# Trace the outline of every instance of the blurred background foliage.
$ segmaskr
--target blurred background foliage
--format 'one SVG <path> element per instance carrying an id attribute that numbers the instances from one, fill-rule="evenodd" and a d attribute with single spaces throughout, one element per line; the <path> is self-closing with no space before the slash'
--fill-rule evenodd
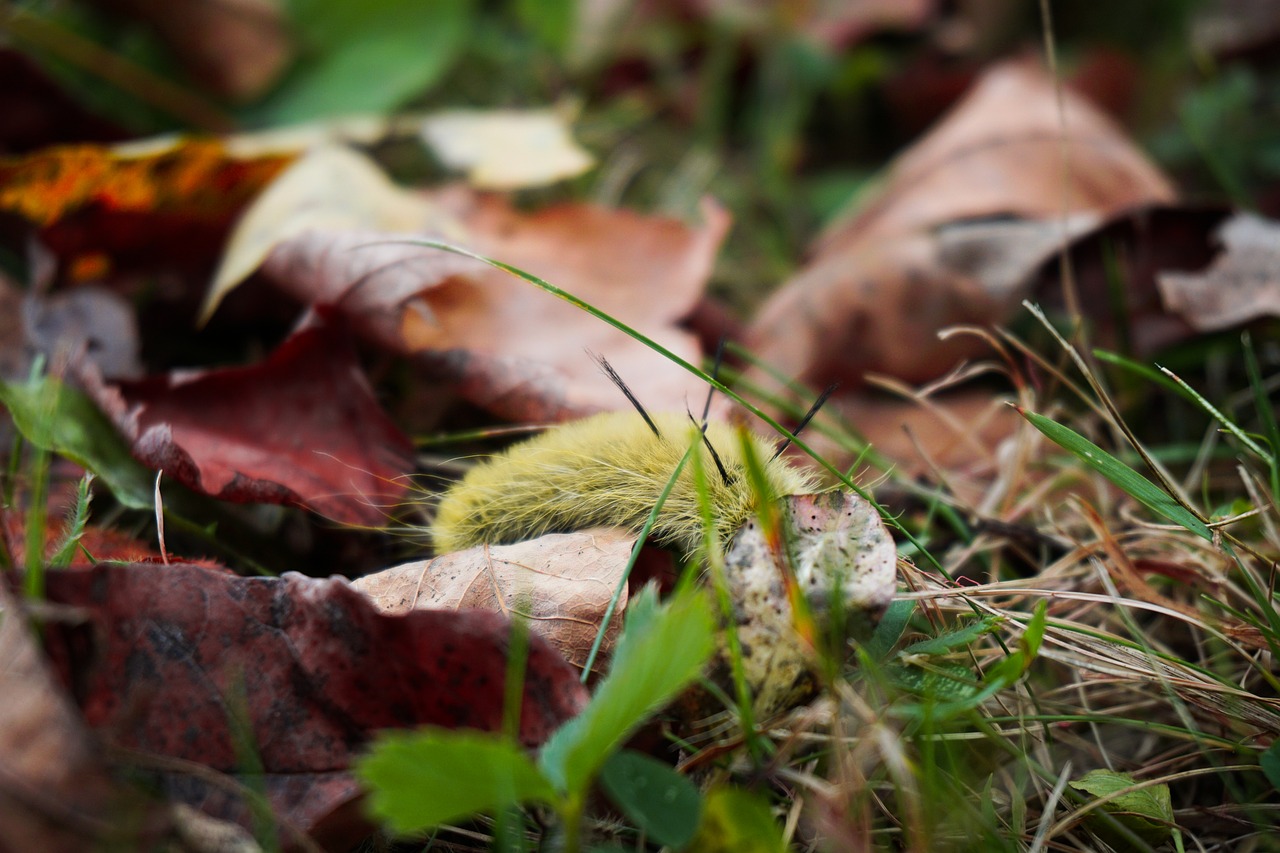
<path id="1" fill-rule="evenodd" d="M 1193 200 L 1223 200 L 1272 213 L 1280 209 L 1280 36 L 1268 0 L 1120 0 L 1104 4 L 1089 0 L 862 0 L 858 2 L 749 2 L 745 0 L 367 0 L 208 0 L 169 4 L 147 0 L 30 0 L 3 4 L 7 47 L 35 63 L 89 112 L 105 119 L 117 139 L 165 132 L 263 129 L 360 113 L 384 114 L 447 107 L 533 107 L 551 104 L 577 116 L 576 132 L 601 165 L 565 186 L 524 193 L 526 204 L 572 197 L 691 217 L 701 195 L 712 194 L 733 212 L 736 224 L 718 266 L 713 292 L 745 313 L 802 262 L 806 244 L 899 150 L 946 110 L 984 65 L 1001 56 L 1044 53 L 1051 40 L 1060 72 L 1123 122 Z M 418 182 L 443 174 L 421 147 L 383 142 L 376 150 L 398 178 Z M 212 5 L 239 17 L 239 30 L 205 26 L 199 11 Z M 237 73 L 211 72 L 202 55 L 243 54 Z"/>

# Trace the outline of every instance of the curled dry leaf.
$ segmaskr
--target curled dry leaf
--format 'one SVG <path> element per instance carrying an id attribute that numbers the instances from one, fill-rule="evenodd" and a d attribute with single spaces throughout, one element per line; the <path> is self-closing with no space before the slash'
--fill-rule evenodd
<path id="1" fill-rule="evenodd" d="M 1242 212 L 1225 221 L 1215 234 L 1223 250 L 1211 266 L 1199 273 L 1161 273 L 1158 278 L 1160 293 L 1168 310 L 1182 318 L 1197 331 L 1210 332 L 1238 326 L 1262 317 L 1280 315 L 1280 223 Z"/>
<path id="2" fill-rule="evenodd" d="M 394 187 L 370 161 L 347 149 L 320 148 L 301 160 L 261 196 L 236 229 L 206 304 L 206 317 L 229 290 L 259 267 L 272 282 L 303 302 L 336 305 L 364 335 L 385 348 L 415 357 L 455 378 L 468 400 L 514 420 L 557 420 L 627 405 L 582 349 L 605 355 L 649 408 L 682 410 L 699 386 L 687 373 L 605 323 L 509 274 L 453 253 L 395 242 L 415 238 L 441 239 L 526 270 L 559 286 L 643 332 L 687 360 L 698 360 L 697 340 L 676 326 L 696 305 L 729 221 L 723 210 L 708 201 L 704 206 L 705 224 L 696 230 L 674 220 L 579 204 L 562 205 L 523 215 L 499 198 L 475 195 L 461 188 L 418 194 Z"/>
<path id="3" fill-rule="evenodd" d="M 1088 227 L 1090 219 L 1130 206 L 1173 198 L 1171 185 L 1103 114 L 1069 92 L 1062 93 L 1062 113 L 1052 77 L 1034 66 L 1013 62 L 993 68 L 939 126 L 896 161 L 878 191 L 827 230 L 813 247 L 813 259 L 761 309 L 748 335 L 757 353 L 772 367 L 820 387 L 837 379 L 849 390 L 862 384 L 868 372 L 885 373 L 913 383 L 939 376 L 960 359 L 985 351 L 980 343 L 961 338 L 938 341 L 938 330 L 959 323 L 1002 322 L 1024 294 L 1041 262 L 1073 234 Z M 974 234 L 961 234 L 969 249 L 957 255 L 953 229 L 968 219 L 1010 219 L 1006 232 L 987 235 L 983 263 L 973 266 Z M 1006 261 L 993 254 L 1010 247 L 1016 254 Z M 1066 212 L 1078 216 L 1062 225 Z"/>
<path id="4" fill-rule="evenodd" d="M 395 615 L 417 608 L 457 610 L 471 608 L 518 615 L 574 665 L 583 668 L 611 598 L 619 585 L 636 537 L 616 528 L 597 528 L 568 534 L 551 534 L 513 545 L 477 547 L 395 567 L 355 580 L 353 586 L 370 596 L 381 611 Z M 628 595 L 624 587 L 601 650 L 607 655 L 620 629 Z"/>
<path id="5" fill-rule="evenodd" d="M 171 831 L 164 805 L 147 799 L 140 790 L 129 788 L 113 775 L 71 702 L 52 678 L 35 644 L 36 635 L 6 582 L 0 578 L 0 696 L 5 697 L 0 703 L 0 849 L 69 853 L 109 846 L 153 850 Z"/>
<path id="6" fill-rule="evenodd" d="M 399 499 L 406 487 L 402 478 L 412 467 L 412 446 L 380 408 L 345 337 L 333 328 L 322 323 L 295 333 L 259 365 L 173 374 L 108 386 L 93 372 L 85 373 L 90 392 L 129 442 L 136 458 L 193 489 L 226 501 L 283 503 L 303 506 L 342 523 L 376 525 L 385 521 L 385 508 Z"/>
<path id="7" fill-rule="evenodd" d="M 290 573 L 279 579 L 245 578 L 188 565 L 132 564 L 52 573 L 47 577 L 49 601 L 78 608 L 85 614 L 83 625 L 48 625 L 45 645 L 89 724 L 113 746 L 199 763 L 221 773 L 240 773 L 250 759 L 260 765 L 267 796 L 280 819 L 307 832 L 359 793 L 346 767 L 378 729 L 430 725 L 499 731 L 502 725 L 510 623 L 499 615 L 481 612 L 415 611 L 398 617 L 380 613 L 343 579 L 314 579 Z M 587 697 L 574 669 L 538 637 L 530 638 L 518 736 L 524 744 L 535 745 L 582 707 Z M 173 795 L 225 817 L 248 818 L 233 792 L 172 770 L 163 777 Z"/>

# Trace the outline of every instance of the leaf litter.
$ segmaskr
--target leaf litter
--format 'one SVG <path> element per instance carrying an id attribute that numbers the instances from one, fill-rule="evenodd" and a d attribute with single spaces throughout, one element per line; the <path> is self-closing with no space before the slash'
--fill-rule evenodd
<path id="1" fill-rule="evenodd" d="M 1013 739 L 1040 738 L 1037 715 L 1062 711 L 1056 738 L 1034 744 L 1036 755 L 1061 746 L 1099 761 L 1123 739 L 1084 737 L 1068 689 L 1123 708 L 1152 708 L 1160 690 L 1185 714 L 1175 737 L 1248 756 L 1280 733 L 1280 714 L 1259 664 L 1237 683 L 1170 651 L 1209 640 L 1246 658 L 1269 647 L 1256 606 L 1213 541 L 1192 541 L 1091 507 L 1128 510 L 1123 494 L 1081 476 L 1069 501 L 1034 471 L 1050 452 L 989 392 L 939 394 L 974 377 L 957 363 L 990 356 L 995 334 L 938 337 L 944 327 L 1005 324 L 1026 294 L 1068 305 L 1055 255 L 1102 260 L 1116 243 L 1133 276 L 1128 318 L 1116 317 L 1085 269 L 1080 307 L 1108 333 L 1130 319 L 1138 353 L 1272 313 L 1268 257 L 1239 232 L 1266 235 L 1272 223 L 1228 224 L 1222 260 L 1198 275 L 1213 253 L 1206 237 L 1223 213 L 1192 211 L 1112 123 L 1068 91 L 1060 115 L 1051 78 L 1022 64 L 996 67 L 942 126 L 896 162 L 879 189 L 813 243 L 811 260 L 750 324 L 753 347 L 773 368 L 815 385 L 839 375 L 847 388 L 832 404 L 904 470 L 944 487 L 949 507 L 978 522 L 972 537 L 939 554 L 956 578 L 986 558 L 990 579 L 962 587 L 904 563 L 911 596 L 934 627 L 960 623 L 974 610 L 1000 617 L 962 648 L 906 657 L 893 666 L 952 682 L 941 714 L 979 711 Z M 607 355 L 653 408 L 683 407 L 697 384 L 600 325 L 470 260 L 396 241 L 437 238 L 516 265 L 563 286 L 696 362 L 700 346 L 681 325 L 696 309 L 729 219 L 710 202 L 699 225 L 576 203 L 520 211 L 506 199 L 456 187 L 418 192 L 397 188 L 368 159 L 345 148 L 324 148 L 257 163 L 237 177 L 223 164 L 206 173 L 236 188 L 196 229 L 212 240 L 263 186 L 236 228 L 205 306 L 206 319 L 232 287 L 274 285 L 326 321 L 300 329 L 260 363 L 121 380 L 112 369 L 79 368 L 141 461 L 221 500 L 284 501 L 350 524 L 377 524 L 403 496 L 409 445 L 382 410 L 337 325 L 350 324 L 368 346 L 418 360 L 471 403 L 512 420 L 556 420 L 623 404 L 580 354 L 583 343 Z M 532 543 L 533 555 L 490 548 L 412 563 L 360 582 L 385 610 L 401 614 L 429 601 L 445 609 L 386 619 L 340 580 L 252 580 L 185 564 L 87 565 L 52 574 L 45 630 L 45 642 L 69 693 L 60 695 L 38 663 L 3 671 L 43 696 L 36 705 L 63 733 L 64 761 L 89 781 L 75 807 L 87 816 L 102 812 L 98 793 L 119 794 L 64 700 L 70 694 L 105 742 L 240 775 L 258 760 L 277 816 L 299 829 L 335 833 L 356 790 L 344 767 L 374 729 L 440 714 L 499 727 L 507 622 L 470 612 L 475 604 L 506 614 L 526 607 L 536 626 L 560 626 L 535 654 L 552 689 L 526 741 L 534 742 L 584 701 L 567 659 L 578 655 L 630 544 L 600 532 L 587 537 L 609 565 L 579 564 L 583 539 Z M 192 234 L 148 227 L 189 202 L 120 195 L 122 179 L 148 187 L 151 154 L 79 150 L 5 162 L 19 195 L 5 197 L 61 258 L 60 282 L 95 279 L 136 260 L 172 264 L 163 248 Z M 841 683 L 780 738 L 785 755 L 822 715 L 840 744 L 829 773 L 848 787 L 789 769 L 786 784 L 816 806 L 829 837 L 857 838 L 848 817 L 883 808 L 908 838 L 928 838 L 904 769 L 911 736 L 902 722 L 932 719 L 900 696 L 878 706 Z M 1041 657 L 1077 679 L 1040 697 L 984 686 L 1003 660 L 997 624 L 1027 631 L 1027 601 L 1049 600 Z M 244 794 L 160 764 L 176 798 L 247 823 Z M 372 709 L 355 696 L 466 676 L 484 663 L 483 699 L 433 689 Z M 991 777 L 986 790 L 1003 802 L 1055 802 L 1042 777 L 1020 782 Z M 1001 367 L 1023 404 L 1035 403 L 1044 377 L 1015 357 Z M 0 653 L 28 661 L 32 644 L 5 600 Z M 40 350 L 87 337 L 72 305 L 67 323 L 44 322 Z M 218 148 L 182 143 L 157 155 L 181 173 Z M 58 195 L 73 159 L 99 184 Z M 1130 614 L 1156 614 L 1172 622 L 1135 641 Z M 21 561 L 20 515 L 5 512 L 9 556 Z M 443 625 L 478 631 L 438 658 Z M 134 560 L 133 544 L 106 540 L 89 551 Z M 1032 579 L 1000 576 L 1022 558 L 1042 568 Z M 30 744 L 4 740 L 0 758 L 20 757 Z M 872 398 L 867 385 L 890 389 L 904 401 Z M 275 729 L 318 707 L 302 728 Z M 1206 616 L 1202 592 L 1222 611 Z M 1048 828 L 1064 844 L 1065 821 Z M 900 492 L 909 508 L 921 489 Z"/>

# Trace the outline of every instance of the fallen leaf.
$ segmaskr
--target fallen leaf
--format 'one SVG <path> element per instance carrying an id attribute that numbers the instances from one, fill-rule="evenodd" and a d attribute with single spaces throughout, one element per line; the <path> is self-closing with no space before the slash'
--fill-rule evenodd
<path id="1" fill-rule="evenodd" d="M 879 188 L 827 228 L 813 247 L 818 256 L 838 243 L 873 239 L 981 217 L 1055 218 L 1081 211 L 1105 213 L 1142 203 L 1173 200 L 1175 192 L 1171 183 L 1109 118 L 1067 88 L 1060 93 L 1054 79 L 1037 64 L 1011 60 L 993 67 L 979 79 L 970 92 L 935 128 L 894 161 Z"/>
<path id="2" fill-rule="evenodd" d="M 51 676 L 35 644 L 36 634 L 6 582 L 0 579 L 0 696 L 0 797 L 0 847 L 6 850 L 37 850 L 59 853 L 105 848 L 154 849 L 172 832 L 165 806 L 115 778 L 70 701 Z"/>
<path id="3" fill-rule="evenodd" d="M 594 165 L 594 159 L 572 138 L 570 126 L 558 110 L 452 110 L 435 113 L 422 120 L 421 135 L 447 168 L 466 171 L 469 183 L 480 189 L 511 190 L 545 185 L 582 174 Z"/>
<path id="4" fill-rule="evenodd" d="M 606 356 L 645 405 L 654 410 L 684 410 L 687 400 L 700 396 L 699 384 L 684 371 L 603 322 L 509 274 L 456 254 L 402 243 L 410 234 L 457 244 L 525 270 L 554 283 L 653 338 L 688 361 L 698 360 L 697 339 L 675 326 L 696 306 L 728 223 L 727 214 L 711 202 L 704 204 L 704 226 L 694 230 L 677 221 L 581 204 L 566 204 L 523 215 L 498 198 L 474 195 L 460 188 L 427 194 L 397 189 L 369 162 L 353 152 L 332 148 L 310 153 L 261 196 L 238 227 L 210 293 L 206 315 L 225 293 L 266 258 L 261 271 L 281 288 L 306 303 L 337 305 L 364 336 L 391 350 L 413 356 L 456 380 L 464 397 L 513 420 L 557 420 L 628 405 L 583 349 Z"/>
<path id="5" fill-rule="evenodd" d="M 936 332 L 949 325 L 1002 323 L 1029 287 L 1041 260 L 1088 226 L 1088 217 L 1101 217 L 1130 206 L 1173 199 L 1172 186 L 1105 116 L 1068 91 L 1062 94 L 1062 113 L 1052 77 L 1025 63 L 1007 63 L 991 69 L 943 122 L 895 162 L 878 190 L 815 241 L 813 259 L 760 310 L 748 333 L 753 350 L 770 367 L 819 387 L 840 380 L 847 391 L 858 387 L 872 370 L 914 383 L 938 376 L 961 359 L 986 350 L 971 339 L 938 340 Z M 1037 251 L 1019 258 L 1024 275 L 1010 275 L 1006 267 L 968 267 L 948 243 L 949 231 L 980 219 L 1010 220 L 1018 253 L 1029 236 Z M 1063 214 L 1078 215 L 1064 224 Z"/>
<path id="6" fill-rule="evenodd" d="M 1247 213 L 1239 213 L 1220 225 L 1215 236 L 1223 251 L 1209 267 L 1198 273 L 1165 272 L 1158 276 L 1159 290 L 1167 309 L 1180 317 L 1198 332 L 1210 332 L 1239 326 L 1262 317 L 1280 315 L 1280 223 Z"/>
<path id="7" fill-rule="evenodd" d="M 101 275 L 103 262 L 154 269 L 161 261 L 186 265 L 212 259 L 235 217 L 253 196 L 293 159 L 293 155 L 273 155 L 249 159 L 230 156 L 219 141 L 168 138 L 112 147 L 73 145 L 44 149 L 22 157 L 0 159 L 0 211 L 16 215 L 37 228 L 41 242 L 57 254 L 74 276 L 77 265 L 85 265 L 95 275 Z"/>
<path id="8" fill-rule="evenodd" d="M 610 601 L 622 578 L 636 537 L 614 528 L 599 528 L 568 534 L 551 534 L 515 545 L 479 547 L 397 566 L 356 580 L 352 585 L 369 596 L 382 611 L 394 615 L 414 609 L 480 609 L 507 614 L 515 612 L 528 621 L 531 630 L 544 638 L 576 667 L 583 668 Z M 627 590 L 624 586 L 601 651 L 607 655 L 620 629 L 627 602 Z"/>
<path id="9" fill-rule="evenodd" d="M 1190 319 L 1166 304 L 1159 281 L 1169 271 L 1202 269 L 1213 258 L 1212 232 L 1230 214 L 1228 209 L 1219 207 L 1157 204 L 1124 210 L 1100 220 L 1096 226 L 1075 237 L 1069 248 L 1070 272 L 1079 303 L 1086 308 L 1096 345 L 1147 356 L 1197 335 Z M 1060 259 L 1051 258 L 1033 276 L 1032 299 L 1050 311 L 1065 310 L 1066 306 Z M 1125 285 L 1118 294 L 1115 281 L 1123 281 Z"/>
<path id="10" fill-rule="evenodd" d="M 412 469 L 411 444 L 379 407 L 348 342 L 335 328 L 321 323 L 295 333 L 262 362 L 252 366 L 182 372 L 109 386 L 90 371 L 84 377 L 88 390 L 130 444 L 135 458 L 194 490 L 226 501 L 298 504 L 344 524 L 379 525 L 386 521 L 386 507 L 397 502 L 407 486 L 402 476 Z"/>
<path id="11" fill-rule="evenodd" d="M 78 539 L 79 544 L 72 553 L 69 568 L 87 568 L 104 561 L 140 562 L 145 561 L 162 561 L 161 555 L 136 538 L 114 529 L 87 525 Z M 0 510 L 0 534 L 15 565 L 26 565 L 25 517 L 14 510 Z M 45 560 L 50 560 L 63 544 L 67 531 L 66 518 L 54 517 L 48 521 L 45 531 Z"/>
<path id="12" fill-rule="evenodd" d="M 316 579 L 290 573 L 279 579 L 246 578 L 183 564 L 166 566 L 144 563 L 55 572 L 46 576 L 49 601 L 83 610 L 83 625 L 46 625 L 46 649 L 91 727 L 112 746 L 198 763 L 221 773 L 258 772 L 272 807 L 288 823 L 307 831 L 357 795 L 357 786 L 347 773 L 349 764 L 377 730 L 430 725 L 500 731 L 502 726 L 510 623 L 499 615 L 473 611 L 415 611 L 398 617 L 381 614 L 343 579 Z M 585 704 L 586 694 L 573 668 L 535 636 L 529 646 L 518 737 L 528 746 L 539 743 Z M 234 792 L 171 770 L 161 775 L 171 793 L 222 816 L 248 817 Z"/>

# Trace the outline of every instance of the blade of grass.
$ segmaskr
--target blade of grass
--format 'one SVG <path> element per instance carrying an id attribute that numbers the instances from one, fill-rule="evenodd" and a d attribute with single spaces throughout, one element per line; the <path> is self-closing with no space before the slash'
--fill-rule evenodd
<path id="1" fill-rule="evenodd" d="M 1275 457 L 1266 451 L 1234 423 L 1183 380 L 1167 368 L 1159 367 L 1160 371 L 1184 389 L 1191 398 L 1212 417 L 1220 423 L 1225 429 L 1270 466 L 1275 466 Z"/>
<path id="2" fill-rule="evenodd" d="M 775 419 L 712 376 L 657 342 L 582 299 L 557 286 L 518 268 L 449 243 L 432 240 L 394 240 L 371 243 L 366 245 L 406 244 L 449 252 L 470 258 L 515 276 L 569 303 L 627 335 L 708 384 L 744 408 L 809 456 L 843 485 L 870 503 L 888 524 L 900 531 L 906 540 L 916 547 L 934 569 L 950 580 L 951 576 L 941 562 L 921 546 L 912 533 L 868 493 Z"/>
<path id="3" fill-rule="evenodd" d="M 1242 345 L 1247 373 L 1254 398 L 1256 409 L 1264 430 L 1264 435 L 1271 448 L 1273 456 L 1270 466 L 1270 481 L 1273 501 L 1280 497 L 1280 428 L 1263 381 L 1250 336 L 1247 331 L 1242 336 Z"/>
<path id="4" fill-rule="evenodd" d="M 1213 541 L 1213 534 L 1202 518 L 1193 513 L 1167 492 L 1080 434 L 1042 415 L 1015 407 L 1022 416 L 1052 441 L 1072 453 L 1123 491 L 1156 513 L 1207 540 Z"/>

